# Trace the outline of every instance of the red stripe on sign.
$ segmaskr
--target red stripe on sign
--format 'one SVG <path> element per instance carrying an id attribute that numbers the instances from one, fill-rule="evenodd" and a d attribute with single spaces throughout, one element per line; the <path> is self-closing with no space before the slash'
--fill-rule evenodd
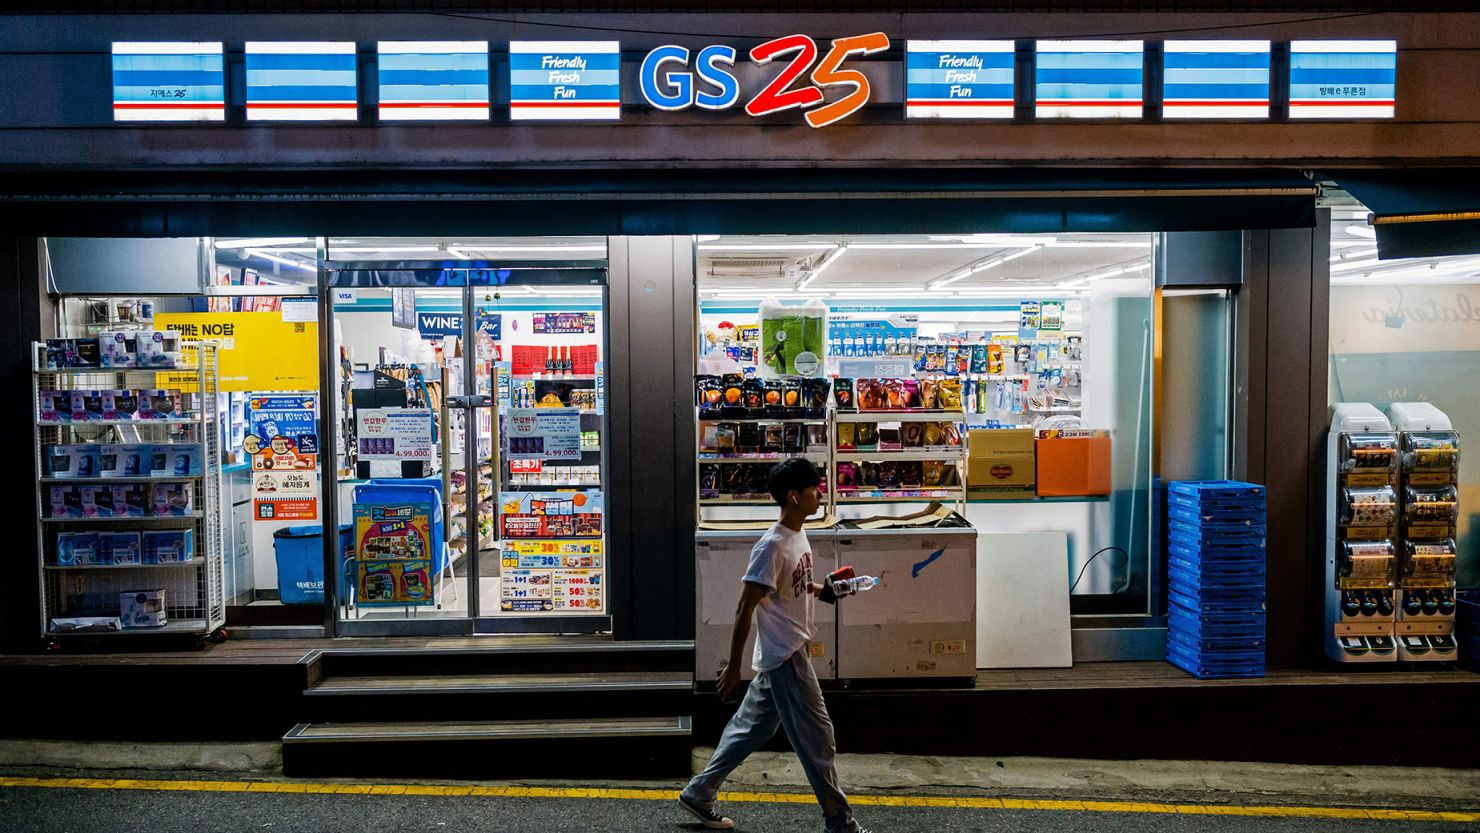
<path id="1" fill-rule="evenodd" d="M 1310 106 L 1339 106 L 1343 107 L 1362 106 L 1395 106 L 1395 100 L 1353 100 L 1347 101 L 1313 100 L 1309 101 L 1301 100 L 1291 101 L 1291 106 L 1305 107 Z"/>
<path id="2" fill-rule="evenodd" d="M 382 102 L 378 105 L 381 109 L 422 108 L 488 108 L 488 102 L 457 101 L 459 102 Z"/>
<path id="3" fill-rule="evenodd" d="M 564 107 L 605 108 L 618 109 L 621 105 L 617 102 L 609 102 L 552 101 L 548 102 L 511 102 L 511 108 L 532 107 L 553 107 L 557 108 Z"/>
<path id="4" fill-rule="evenodd" d="M 1039 100 L 1035 103 L 1039 106 L 1095 106 L 1102 107 L 1108 106 L 1125 107 L 1142 107 L 1142 102 L 1138 100 L 1055 100 Z"/>
<path id="5" fill-rule="evenodd" d="M 115 110 L 157 110 L 180 109 L 211 109 L 224 111 L 224 103 L 202 102 L 115 102 L 113 106 Z"/>
<path id="6" fill-rule="evenodd" d="M 1268 100 L 1244 100 L 1238 101 L 1216 100 L 1207 101 L 1189 100 L 1170 100 L 1163 102 L 1166 107 L 1185 106 L 1234 106 L 1265 107 L 1269 104 Z"/>
<path id="7" fill-rule="evenodd" d="M 248 110 L 259 109 L 355 109 L 358 105 L 354 102 L 327 102 L 315 103 L 311 102 L 299 103 L 291 103 L 279 102 L 265 103 L 247 103 Z"/>
<path id="8" fill-rule="evenodd" d="M 907 100 L 907 106 L 1005 106 L 1014 104 L 1013 100 L 969 100 L 953 99 L 951 100 Z"/>

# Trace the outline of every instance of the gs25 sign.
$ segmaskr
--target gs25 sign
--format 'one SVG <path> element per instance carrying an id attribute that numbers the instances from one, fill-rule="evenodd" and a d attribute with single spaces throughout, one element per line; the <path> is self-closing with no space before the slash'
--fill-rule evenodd
<path id="1" fill-rule="evenodd" d="M 760 67 L 790 55 L 787 66 L 743 106 L 746 114 L 757 117 L 792 109 L 805 109 L 804 120 L 814 128 L 822 128 L 850 116 L 868 103 L 872 91 L 867 77 L 859 70 L 842 68 L 846 60 L 853 56 L 865 56 L 888 50 L 891 41 L 883 32 L 834 39 L 829 51 L 819 57 L 819 47 L 811 37 L 797 33 L 760 44 L 748 52 L 750 62 Z M 681 111 L 693 106 L 716 111 L 733 108 L 740 100 L 739 81 L 730 69 L 738 58 L 735 47 L 714 44 L 699 51 L 691 63 L 689 48 L 671 45 L 655 48 L 643 60 L 640 71 L 642 94 L 650 106 L 667 111 Z M 823 90 L 845 90 L 842 96 L 828 103 Z M 798 83 L 805 75 L 811 83 Z"/>

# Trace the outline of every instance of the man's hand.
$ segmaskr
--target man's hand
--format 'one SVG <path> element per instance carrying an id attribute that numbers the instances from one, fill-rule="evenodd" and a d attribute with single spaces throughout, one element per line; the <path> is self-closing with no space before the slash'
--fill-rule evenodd
<path id="1" fill-rule="evenodd" d="M 733 664 L 727 664 L 721 673 L 718 682 L 718 694 L 722 703 L 731 702 L 740 683 L 740 675 L 738 667 Z"/>

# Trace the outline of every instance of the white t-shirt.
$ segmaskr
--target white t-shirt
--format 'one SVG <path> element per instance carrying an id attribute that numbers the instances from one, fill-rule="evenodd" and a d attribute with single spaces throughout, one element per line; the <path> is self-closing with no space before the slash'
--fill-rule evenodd
<path id="1" fill-rule="evenodd" d="M 778 522 L 765 532 L 753 548 L 744 581 L 770 588 L 755 608 L 756 639 L 752 667 L 758 673 L 777 669 L 794 653 L 808 644 L 813 636 L 813 595 L 808 591 L 812 578 L 812 556 L 805 532 L 791 530 Z"/>

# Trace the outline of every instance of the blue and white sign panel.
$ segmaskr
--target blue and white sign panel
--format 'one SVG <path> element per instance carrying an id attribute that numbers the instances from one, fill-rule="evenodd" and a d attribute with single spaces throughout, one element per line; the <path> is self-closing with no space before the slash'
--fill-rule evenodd
<path id="1" fill-rule="evenodd" d="M 906 117 L 911 118 L 976 119 L 983 118 L 1012 118 L 1014 113 L 1014 45 L 1012 41 L 970 40 L 925 41 L 909 40 L 906 46 Z"/>
<path id="2" fill-rule="evenodd" d="M 1036 116 L 1041 118 L 1139 118 L 1142 114 L 1143 78 L 1143 41 L 1038 41 L 1037 46 L 1036 91 Z"/>
<path id="3" fill-rule="evenodd" d="M 1293 41 L 1291 46 L 1290 117 L 1313 119 L 1348 118 L 1391 118 L 1395 117 L 1396 42 L 1391 40 L 1360 40 L 1356 41 Z"/>
<path id="4" fill-rule="evenodd" d="M 378 44 L 379 118 L 384 121 L 418 121 L 487 120 L 490 114 L 489 95 L 489 62 L 488 41 L 415 42 L 383 41 Z"/>
<path id="5" fill-rule="evenodd" d="M 225 121 L 225 79 L 222 42 L 114 42 L 112 46 L 113 113 L 115 121 Z"/>
<path id="6" fill-rule="evenodd" d="M 1268 118 L 1270 103 L 1270 42 L 1266 40 L 1238 40 L 1234 41 L 1166 41 L 1164 47 L 1164 81 L 1163 118 L 1236 119 Z"/>
<path id="7" fill-rule="evenodd" d="M 354 42 L 246 42 L 245 47 L 246 95 L 246 116 L 249 121 L 352 121 L 357 119 L 357 83 L 356 50 Z"/>
<path id="8" fill-rule="evenodd" d="M 516 121 L 551 120 L 619 120 L 621 115 L 620 80 L 620 45 L 614 41 L 569 42 L 553 41 L 515 42 L 510 42 L 510 119 Z"/>

